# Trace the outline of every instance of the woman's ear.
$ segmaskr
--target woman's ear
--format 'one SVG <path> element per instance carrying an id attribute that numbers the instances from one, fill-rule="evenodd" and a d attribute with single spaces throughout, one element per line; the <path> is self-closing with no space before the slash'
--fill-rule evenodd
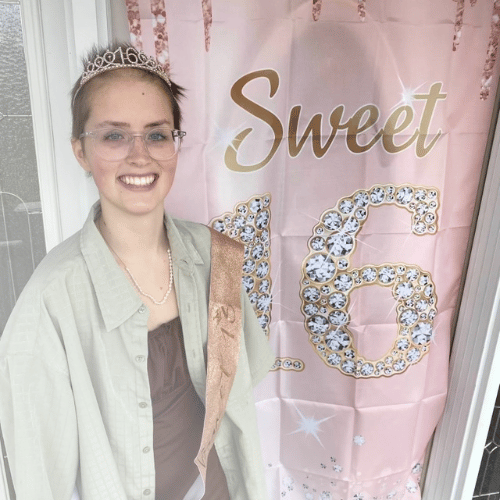
<path id="1" fill-rule="evenodd" d="M 80 165 L 86 172 L 90 173 L 91 169 L 87 160 L 83 147 L 82 140 L 80 139 L 72 139 L 71 142 L 74 155 Z"/>

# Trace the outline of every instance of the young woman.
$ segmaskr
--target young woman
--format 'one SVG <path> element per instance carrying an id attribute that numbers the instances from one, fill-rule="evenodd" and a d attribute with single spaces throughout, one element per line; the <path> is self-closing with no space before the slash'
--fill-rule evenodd
<path id="1" fill-rule="evenodd" d="M 172 187 L 181 137 L 180 89 L 155 61 L 127 45 L 111 47 L 92 54 L 72 92 L 73 148 L 78 163 L 93 177 L 100 195 L 82 229 L 49 253 L 37 269 L 15 307 L 0 341 L 0 422 L 18 500 L 69 500 L 76 484 L 81 500 L 171 499 L 258 500 L 267 498 L 259 447 L 252 389 L 275 361 L 245 293 L 241 291 L 240 247 L 199 224 L 172 219 L 164 210 L 164 200 Z"/>

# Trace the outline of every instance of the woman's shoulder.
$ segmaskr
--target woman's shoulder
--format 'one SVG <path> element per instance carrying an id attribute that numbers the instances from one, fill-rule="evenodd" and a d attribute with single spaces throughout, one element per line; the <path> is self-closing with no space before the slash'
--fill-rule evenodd
<path id="1" fill-rule="evenodd" d="M 207 225 L 200 223 L 178 218 L 171 217 L 171 219 L 178 230 L 181 234 L 188 237 L 201 244 L 209 245 L 207 246 L 210 247 L 212 239 L 212 231 Z M 221 236 L 230 240 L 233 239 L 226 235 Z"/>
<path id="2" fill-rule="evenodd" d="M 65 310 L 65 297 L 73 290 L 77 289 L 81 293 L 82 276 L 85 272 L 85 265 L 80 246 L 80 231 L 50 250 L 37 267 L 18 298 L 1 337 L 0 348 L 0 360 L 5 354 L 28 353 L 34 354 L 40 346 L 37 340 L 42 337 L 47 340 L 50 336 L 48 332 L 53 329 L 51 315 L 55 314 L 60 310 Z M 53 306 L 49 309 L 49 304 Z"/>
<path id="3" fill-rule="evenodd" d="M 174 217 L 169 217 L 181 235 L 182 236 L 189 237 L 197 241 L 206 242 L 210 243 L 210 231 L 208 226 L 198 222 L 190 221 L 185 219 Z"/>
<path id="4" fill-rule="evenodd" d="M 201 263 L 200 260 L 205 263 L 210 262 L 211 234 L 209 228 L 205 225 L 200 223 L 174 217 L 167 215 L 167 231 L 169 235 L 169 240 L 171 245 L 179 244 L 178 251 L 183 253 L 188 252 L 195 262 Z"/>
<path id="5" fill-rule="evenodd" d="M 40 292 L 47 288 L 52 283 L 62 277 L 64 279 L 78 271 L 83 269 L 85 265 L 80 244 L 80 230 L 50 250 L 38 265 L 32 275 L 25 288 L 35 291 L 36 290 Z"/>
<path id="6" fill-rule="evenodd" d="M 202 258 L 203 260 L 210 259 L 210 253 L 213 239 L 212 236 L 212 230 L 207 225 L 182 219 L 170 217 L 170 219 L 184 244 L 188 249 L 192 245 L 196 251 Z M 234 240 L 228 236 L 221 234 L 222 240 L 226 240 L 234 245 L 235 240 Z"/>

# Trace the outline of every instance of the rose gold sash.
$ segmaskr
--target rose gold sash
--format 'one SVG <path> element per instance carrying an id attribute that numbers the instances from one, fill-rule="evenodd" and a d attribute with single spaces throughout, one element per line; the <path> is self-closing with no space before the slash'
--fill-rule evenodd
<path id="1" fill-rule="evenodd" d="M 208 455 L 213 444 L 224 413 L 237 368 L 242 324 L 241 297 L 241 280 L 244 255 L 244 246 L 211 228 L 212 237 L 211 248 L 211 271 L 208 328 L 206 399 L 205 404 L 206 410 L 201 445 L 195 462 L 199 469 L 204 482 L 206 482 L 206 471 Z"/>

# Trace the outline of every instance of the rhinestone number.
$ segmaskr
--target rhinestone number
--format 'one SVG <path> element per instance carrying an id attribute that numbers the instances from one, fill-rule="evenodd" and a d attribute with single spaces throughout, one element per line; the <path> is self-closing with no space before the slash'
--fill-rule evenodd
<path id="1" fill-rule="evenodd" d="M 249 200 L 237 204 L 232 212 L 225 213 L 209 222 L 211 227 L 245 245 L 245 258 L 243 266 L 243 286 L 248 295 L 256 313 L 260 324 L 268 337 L 269 333 L 269 324 L 271 319 L 272 301 L 271 289 L 272 283 L 270 272 L 270 253 L 271 249 L 270 238 L 271 196 L 268 192 L 264 194 L 253 196 Z"/>
<path id="2" fill-rule="evenodd" d="M 311 346 L 327 366 L 340 370 L 343 374 L 359 378 L 373 378 L 400 374 L 419 361 L 428 353 L 433 335 L 433 321 L 436 315 L 437 296 L 431 274 L 412 264 L 400 263 L 369 264 L 359 268 L 350 268 L 350 259 L 356 249 L 356 238 L 367 219 L 370 208 L 389 204 L 408 210 L 412 215 L 412 232 L 419 236 L 437 233 L 437 211 L 439 204 L 439 191 L 434 188 L 406 184 L 401 186 L 387 185 L 376 185 L 367 190 L 356 191 L 353 195 L 340 199 L 335 208 L 326 210 L 322 215 L 320 221 L 313 229 L 313 235 L 308 241 L 309 253 L 302 264 L 301 295 L 305 329 L 308 333 Z M 349 314 L 350 294 L 357 288 L 372 285 L 390 287 L 396 304 L 397 335 L 391 347 L 382 358 L 375 360 L 368 359 L 356 350 L 352 333 L 349 329 L 350 318 Z"/>
<path id="3" fill-rule="evenodd" d="M 262 195 L 256 195 L 244 202 L 238 203 L 232 212 L 227 212 L 213 219 L 210 223 L 211 227 L 244 244 L 245 248 L 245 260 L 243 266 L 243 273 L 242 282 L 257 315 L 258 320 L 266 335 L 269 336 L 269 327 L 271 318 L 272 300 L 272 280 L 270 274 L 271 241 L 270 230 L 271 206 L 271 196 L 269 192 Z M 304 370 L 305 366 L 304 362 L 298 358 L 277 357 L 271 371 L 282 370 L 299 372 Z"/>

